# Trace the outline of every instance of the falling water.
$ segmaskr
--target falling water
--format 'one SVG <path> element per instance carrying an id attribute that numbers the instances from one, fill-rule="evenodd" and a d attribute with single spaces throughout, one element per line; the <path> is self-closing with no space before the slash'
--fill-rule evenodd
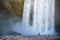
<path id="1" fill-rule="evenodd" d="M 25 26 L 29 25 L 29 19 L 30 7 L 30 0 L 25 0 L 24 7 L 23 19 L 24 25 L 27 25 Z"/>
<path id="2" fill-rule="evenodd" d="M 26 31 L 26 35 L 27 33 L 36 34 L 37 35 L 39 32 L 41 35 L 53 35 L 54 33 L 56 31 L 54 30 L 54 14 L 55 14 L 55 8 L 54 8 L 54 3 L 56 2 L 54 0 L 34 0 L 34 13 L 33 13 L 34 15 L 33 15 L 33 24 L 31 28 L 29 24 L 29 18 L 30 17 L 29 14 L 30 14 L 30 9 L 31 9 L 31 0 L 25 0 L 25 3 L 24 3 L 24 12 L 23 12 L 23 26 L 25 28 Z M 26 29 L 28 29 L 26 30 Z M 29 30 L 27 31 L 27 30 Z"/>
<path id="3" fill-rule="evenodd" d="M 33 27 L 37 27 L 37 29 L 38 33 L 42 34 L 46 35 L 44 34 L 50 34 L 48 35 L 53 34 L 54 34 L 54 13 L 55 13 L 54 9 L 55 11 L 54 6 L 54 0 L 37 0 L 39 1 L 35 0 L 35 1 L 34 5 L 35 3 L 34 10 L 34 23 Z M 35 25 L 37 26 L 34 26 Z"/>
<path id="4" fill-rule="evenodd" d="M 29 21 L 30 15 L 29 17 L 31 6 L 31 0 L 25 0 L 24 7 L 23 18 L 23 35 L 28 35 L 33 34 L 32 30 L 31 32 L 32 28 L 29 24 L 30 19 Z M 25 31 L 25 32 L 24 33 L 24 31 Z"/>

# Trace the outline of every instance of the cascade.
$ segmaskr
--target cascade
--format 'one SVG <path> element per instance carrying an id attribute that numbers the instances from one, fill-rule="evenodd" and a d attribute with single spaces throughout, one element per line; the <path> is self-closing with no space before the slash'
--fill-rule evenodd
<path id="1" fill-rule="evenodd" d="M 30 29 L 30 31 L 25 31 L 32 34 L 35 34 L 37 35 L 39 32 L 41 35 L 54 35 L 55 32 L 55 29 L 54 30 L 55 0 L 34 0 L 34 13 L 33 13 L 33 24 L 32 27 L 30 28 L 30 25 L 29 25 L 29 18 L 31 17 L 29 15 L 30 14 L 30 9 L 31 9 L 31 2 L 32 0 L 25 0 L 25 3 L 24 3 L 24 12 L 23 12 L 23 27 L 26 28 L 28 30 Z M 30 31 L 32 31 L 30 32 Z M 29 29 L 28 28 L 29 28 Z M 32 32 L 32 33 L 31 32 Z"/>

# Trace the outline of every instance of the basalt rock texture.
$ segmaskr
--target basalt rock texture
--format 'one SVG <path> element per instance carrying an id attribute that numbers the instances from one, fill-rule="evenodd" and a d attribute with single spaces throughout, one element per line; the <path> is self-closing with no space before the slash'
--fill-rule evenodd
<path id="1" fill-rule="evenodd" d="M 60 40 L 60 36 L 0 36 L 0 40 Z"/>
<path id="2" fill-rule="evenodd" d="M 22 16 L 24 4 L 24 0 L 1 0 L 0 5 L 0 11 L 3 11 L 4 13 L 4 11 L 9 13 L 10 15 L 20 17 Z"/>

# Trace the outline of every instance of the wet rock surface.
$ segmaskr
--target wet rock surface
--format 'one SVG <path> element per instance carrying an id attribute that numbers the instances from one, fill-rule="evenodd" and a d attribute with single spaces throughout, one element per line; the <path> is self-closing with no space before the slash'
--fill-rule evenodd
<path id="1" fill-rule="evenodd" d="M 0 40 L 60 40 L 60 36 L 0 36 Z"/>

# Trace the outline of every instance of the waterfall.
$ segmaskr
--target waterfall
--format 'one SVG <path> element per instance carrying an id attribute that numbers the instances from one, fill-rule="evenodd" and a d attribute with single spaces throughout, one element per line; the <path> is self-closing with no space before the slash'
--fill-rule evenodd
<path id="1" fill-rule="evenodd" d="M 35 0 L 34 6 L 35 4 L 34 9 L 34 23 L 33 27 L 38 27 L 37 28 L 38 33 L 43 34 L 50 34 L 48 35 L 53 34 L 54 34 L 54 16 L 55 12 L 54 9 L 55 11 L 54 4 L 54 0 Z M 36 26 L 34 26 L 34 25 L 35 25 Z"/>
<path id="2" fill-rule="evenodd" d="M 55 0 L 34 0 L 34 13 L 33 14 L 35 14 L 33 15 L 33 24 L 31 28 L 29 24 L 29 17 L 31 17 L 29 15 L 30 14 L 30 9 L 31 9 L 31 2 L 32 0 L 25 0 L 25 3 L 24 3 L 24 12 L 23 12 L 23 27 L 26 28 L 25 30 L 27 29 L 27 30 L 30 30 L 25 32 L 31 33 L 31 34 L 37 34 L 40 33 L 41 35 L 53 35 L 55 33 L 55 30 L 54 29 Z M 30 32 L 30 31 L 32 31 Z M 32 33 L 31 32 L 32 32 Z"/>
<path id="3" fill-rule="evenodd" d="M 29 26 L 29 19 L 30 9 L 30 5 L 31 7 L 30 2 L 32 0 L 25 0 L 24 7 L 23 18 L 23 25 L 28 26 Z"/>
<path id="4" fill-rule="evenodd" d="M 23 30 L 22 28 L 23 32 L 22 34 L 25 35 L 31 35 L 29 34 L 33 35 L 33 34 L 32 30 L 33 32 L 32 28 L 29 23 L 30 19 L 28 18 L 30 18 L 30 14 L 31 6 L 31 0 L 25 0 L 23 13 L 23 28 L 22 26 Z"/>

